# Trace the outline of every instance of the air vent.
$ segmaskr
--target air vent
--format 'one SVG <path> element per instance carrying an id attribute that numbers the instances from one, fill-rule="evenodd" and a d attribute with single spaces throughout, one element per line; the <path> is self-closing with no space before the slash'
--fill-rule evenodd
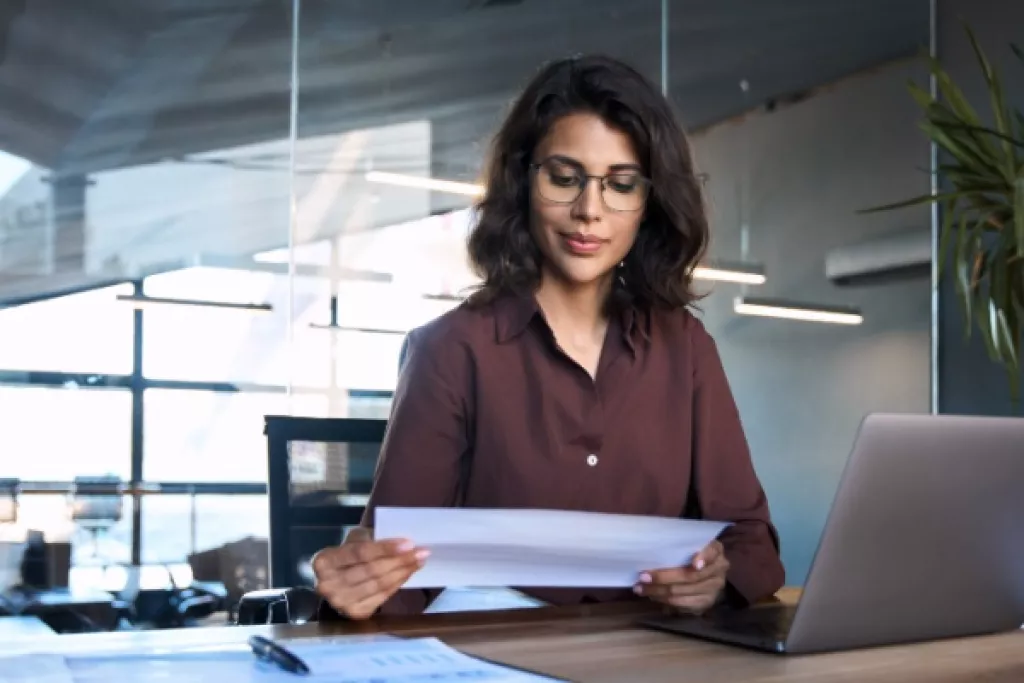
<path id="1" fill-rule="evenodd" d="M 930 229 L 915 229 L 887 235 L 864 242 L 835 249 L 829 252 L 826 257 L 825 270 L 827 278 L 834 283 L 841 286 L 872 285 L 904 280 L 926 279 L 931 276 L 932 238 Z"/>

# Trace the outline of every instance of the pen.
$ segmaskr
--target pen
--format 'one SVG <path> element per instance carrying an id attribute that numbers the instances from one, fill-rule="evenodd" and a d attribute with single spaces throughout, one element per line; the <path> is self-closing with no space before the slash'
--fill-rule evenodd
<path id="1" fill-rule="evenodd" d="M 302 675 L 308 675 L 310 671 L 307 665 L 298 657 L 282 646 L 268 639 L 258 635 L 252 635 L 248 642 L 254 654 L 260 659 L 271 662 L 287 672 Z"/>

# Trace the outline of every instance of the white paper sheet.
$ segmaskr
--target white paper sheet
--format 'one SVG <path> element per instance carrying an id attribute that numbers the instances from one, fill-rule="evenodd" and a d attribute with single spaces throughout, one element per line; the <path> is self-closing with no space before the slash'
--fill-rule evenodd
<path id="1" fill-rule="evenodd" d="M 353 636 L 343 638 L 279 641 L 306 663 L 311 672 L 309 676 L 298 676 L 258 660 L 243 646 L 217 649 L 160 654 L 152 653 L 69 658 L 75 683 L 228 683 L 294 683 L 300 681 L 331 683 L 435 683 L 478 681 L 501 683 L 553 683 L 553 679 L 477 659 L 449 647 L 435 638 L 402 639 Z"/>
<path id="2" fill-rule="evenodd" d="M 424 567 L 404 585 L 409 588 L 440 587 L 628 587 L 634 585 L 642 571 L 686 565 L 727 527 L 728 523 L 701 520 L 531 509 L 413 508 L 379 507 L 375 513 L 375 538 L 405 538 L 432 552 Z"/>
<path id="3" fill-rule="evenodd" d="M 425 613 L 441 613 L 486 611 L 535 608 L 547 606 L 547 603 L 512 589 L 501 587 L 447 587 L 429 604 Z"/>

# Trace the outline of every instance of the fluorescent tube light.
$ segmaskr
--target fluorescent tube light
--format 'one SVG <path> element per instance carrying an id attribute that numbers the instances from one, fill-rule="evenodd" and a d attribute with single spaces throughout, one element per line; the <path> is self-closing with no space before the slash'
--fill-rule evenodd
<path id="1" fill-rule="evenodd" d="M 462 302 L 467 298 L 461 295 L 449 293 L 441 293 L 439 294 L 424 294 L 423 298 L 428 300 L 452 302 Z"/>
<path id="2" fill-rule="evenodd" d="M 200 300 L 132 295 L 117 295 L 116 300 L 130 304 L 135 309 L 159 307 L 183 307 L 208 308 L 234 310 L 255 313 L 270 313 L 274 308 L 268 303 L 241 303 Z"/>
<path id="3" fill-rule="evenodd" d="M 443 192 L 472 196 L 480 196 L 485 188 L 478 184 L 468 183 L 395 173 L 372 171 L 366 174 L 365 179 L 370 182 Z"/>
<path id="4" fill-rule="evenodd" d="M 743 315 L 788 319 L 809 322 L 852 325 L 860 325 L 863 321 L 863 317 L 859 310 L 851 307 L 841 307 L 821 306 L 791 302 L 785 300 L 748 297 L 737 297 L 734 301 L 734 312 Z"/>
<path id="5" fill-rule="evenodd" d="M 709 262 L 695 268 L 693 274 L 695 279 L 728 282 L 752 285 L 760 285 L 765 283 L 766 279 L 762 266 L 746 263 Z"/>
<path id="6" fill-rule="evenodd" d="M 394 329 L 372 328 L 367 328 L 342 325 L 333 322 L 325 324 L 317 323 L 312 323 L 308 326 L 312 329 L 323 330 L 331 330 L 339 332 L 354 332 L 368 334 L 375 334 L 401 336 L 408 334 L 408 332 Z"/>

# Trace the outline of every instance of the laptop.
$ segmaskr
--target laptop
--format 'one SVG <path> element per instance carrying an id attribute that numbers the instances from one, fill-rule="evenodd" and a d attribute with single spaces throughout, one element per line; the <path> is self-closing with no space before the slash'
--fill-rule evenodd
<path id="1" fill-rule="evenodd" d="M 783 654 L 806 654 L 986 634 L 1019 629 L 1024 622 L 1024 419 L 957 416 L 872 414 L 863 420 L 847 463 L 800 598 L 796 605 L 772 604 L 741 609 L 718 607 L 700 616 L 660 616 L 642 619 L 641 625 L 669 632 Z"/>

